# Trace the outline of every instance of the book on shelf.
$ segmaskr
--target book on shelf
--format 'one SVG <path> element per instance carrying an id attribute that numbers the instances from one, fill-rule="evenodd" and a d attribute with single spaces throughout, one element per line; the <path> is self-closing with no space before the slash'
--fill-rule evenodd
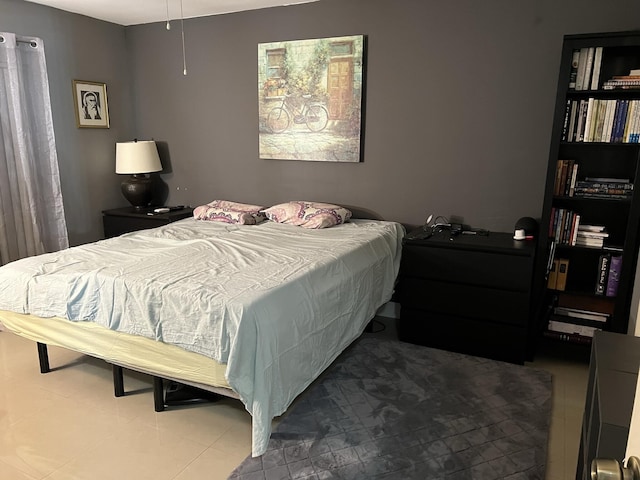
<path id="1" fill-rule="evenodd" d="M 561 141 L 569 141 L 568 133 L 570 128 L 571 106 L 572 102 L 571 99 L 567 99 L 565 108 L 565 112 L 562 132 Z"/>
<path id="2" fill-rule="evenodd" d="M 565 258 L 559 258 L 558 261 L 557 271 L 556 290 L 560 291 L 564 291 L 566 289 L 568 273 L 569 264 L 569 260 Z"/>
<path id="3" fill-rule="evenodd" d="M 579 102 L 576 100 L 571 100 L 571 107 L 569 119 L 569 127 L 566 141 L 571 142 L 575 142 L 576 121 L 578 110 Z"/>
<path id="4" fill-rule="evenodd" d="M 587 176 L 586 178 L 585 176 L 585 181 L 591 182 L 606 183 L 631 183 L 630 179 L 626 178 L 606 177 L 593 177 Z"/>
<path id="5" fill-rule="evenodd" d="M 584 125 L 587 111 L 588 101 L 584 99 L 581 99 L 579 104 L 578 111 L 576 117 L 577 126 L 576 124 L 575 142 L 580 142 L 584 141 Z"/>
<path id="6" fill-rule="evenodd" d="M 568 317 L 572 317 L 576 319 L 606 323 L 609 318 L 609 314 L 601 312 L 594 311 L 560 306 L 556 306 L 553 311 L 555 315 L 560 315 Z"/>
<path id="7" fill-rule="evenodd" d="M 600 255 L 598 262 L 596 283 L 595 288 L 595 295 L 604 296 L 606 292 L 607 280 L 608 273 L 609 269 L 609 263 L 611 258 L 611 254 L 607 253 Z"/>
<path id="8" fill-rule="evenodd" d="M 596 327 L 583 325 L 579 325 L 571 323 L 567 323 L 555 320 L 549 320 L 548 329 L 551 331 L 568 334 L 572 334 L 579 335 L 587 337 L 593 337 L 595 330 L 602 330 Z"/>
<path id="9" fill-rule="evenodd" d="M 572 334 L 560 332 L 550 331 L 552 330 L 547 330 L 543 332 L 543 336 L 557 340 L 580 344 L 591 344 L 593 338 L 577 334 Z"/>
<path id="10" fill-rule="evenodd" d="M 584 90 L 583 84 L 584 86 L 585 71 L 587 63 L 588 52 L 589 48 L 588 47 L 584 47 L 579 50 L 578 63 L 578 67 L 576 73 L 576 81 L 575 90 Z"/>
<path id="11" fill-rule="evenodd" d="M 576 80 L 576 90 L 588 90 L 590 86 L 590 82 L 592 71 L 595 51 L 595 47 L 587 47 L 584 56 L 581 49 L 581 56 L 579 62 L 585 66 L 580 73 L 580 66 L 579 64 L 578 77 Z"/>
<path id="12" fill-rule="evenodd" d="M 602 225 L 583 224 L 581 225 L 580 226 L 580 230 L 584 231 L 595 232 L 604 232 L 606 229 L 606 227 Z"/>
<path id="13" fill-rule="evenodd" d="M 603 248 L 604 246 L 604 240 L 602 239 L 583 238 L 579 236 L 576 239 L 575 246 L 589 247 L 594 248 Z"/>
<path id="14" fill-rule="evenodd" d="M 580 49 L 574 49 L 572 53 L 571 63 L 571 67 L 569 79 L 569 89 L 574 89 L 575 91 L 580 55 Z"/>
<path id="15" fill-rule="evenodd" d="M 617 294 L 620 277 L 621 270 L 622 266 L 622 255 L 612 256 L 609 265 L 609 269 L 607 277 L 607 283 L 605 296 L 609 297 L 615 297 Z"/>
<path id="16" fill-rule="evenodd" d="M 604 227 L 588 225 L 579 225 L 577 231 L 575 245 L 580 246 L 584 246 L 600 248 L 604 247 L 604 240 L 609 237 L 609 233 L 605 231 Z"/>
<path id="17" fill-rule="evenodd" d="M 593 337 L 595 331 L 601 329 L 594 327 L 561 322 L 553 320 L 549 320 L 548 328 L 550 331 L 568 334 L 572 334 L 587 337 Z"/>
<path id="18" fill-rule="evenodd" d="M 548 259 L 547 263 L 546 272 L 547 279 L 553 266 L 553 263 L 555 259 L 556 244 L 555 241 L 551 241 L 549 249 Z M 555 280 L 554 282 L 554 287 L 555 285 Z"/>
<path id="19" fill-rule="evenodd" d="M 587 101 L 586 116 L 584 126 L 584 131 L 582 137 L 584 142 L 592 142 L 592 137 L 591 127 L 594 117 L 594 112 L 598 109 L 593 105 L 596 104 L 596 99 L 593 97 L 589 97 Z"/>
<path id="20" fill-rule="evenodd" d="M 549 289 L 555 290 L 556 288 L 557 282 L 557 278 L 558 264 L 559 260 L 555 258 L 552 262 L 551 267 L 548 274 L 547 287 Z"/>
<path id="21" fill-rule="evenodd" d="M 600 47 L 595 47 L 594 53 L 592 73 L 590 86 L 591 90 L 596 90 L 598 89 L 600 74 L 603 52 L 603 47 L 599 46 Z"/>

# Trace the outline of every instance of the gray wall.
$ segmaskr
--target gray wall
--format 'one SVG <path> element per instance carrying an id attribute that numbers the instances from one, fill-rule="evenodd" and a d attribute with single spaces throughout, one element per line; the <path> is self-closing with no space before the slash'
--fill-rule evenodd
<path id="1" fill-rule="evenodd" d="M 168 32 L 162 22 L 125 28 L 15 0 L 0 0 L 0 29 L 45 38 L 67 218 L 72 244 L 101 238 L 100 210 L 128 205 L 119 193 L 119 180 L 114 173 L 114 142 L 136 137 L 161 141 L 163 161 L 170 168 L 161 176 L 168 188 L 167 204 L 197 204 L 220 198 L 268 205 L 290 199 L 322 200 L 368 208 L 390 220 L 419 225 L 429 213 L 459 217 L 471 226 L 509 231 L 520 216 L 540 216 L 562 38 L 563 34 L 640 29 L 640 4 L 635 0 L 610 0 L 605 8 L 597 0 L 484 0 L 451 0 L 322 0 L 316 3 L 184 20 L 188 75 L 183 77 L 179 21 Z M 367 34 L 368 52 L 363 162 L 356 165 L 258 159 L 257 80 L 257 44 L 263 42 L 348 35 Z M 73 78 L 107 82 L 112 129 L 106 130 L 76 129 L 70 85 Z"/>
<path id="2" fill-rule="evenodd" d="M 169 186 L 169 203 L 194 205 L 219 198 L 268 204 L 294 199 L 321 200 L 366 207 L 389 219 L 420 225 L 428 214 L 459 217 L 475 227 L 509 231 L 520 216 L 540 216 L 562 38 L 567 33 L 622 30 L 640 27 L 639 2 L 614 0 L 605 9 L 595 0 L 568 1 L 456 0 L 445 2 L 421 0 L 323 0 L 316 3 L 187 20 L 185 26 L 188 75 L 183 77 L 179 25 L 167 32 L 162 23 L 137 26 L 127 30 L 132 55 L 137 133 L 166 142 L 174 171 L 164 177 Z M 261 42 L 346 35 L 366 34 L 368 43 L 364 161 L 356 165 L 258 159 L 257 80 L 257 44 Z"/>

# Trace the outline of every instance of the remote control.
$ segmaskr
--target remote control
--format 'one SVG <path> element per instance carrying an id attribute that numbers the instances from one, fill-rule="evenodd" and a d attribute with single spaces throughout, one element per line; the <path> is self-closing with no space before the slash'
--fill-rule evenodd
<path id="1" fill-rule="evenodd" d="M 175 206 L 171 207 L 163 207 L 155 208 L 152 213 L 167 213 L 171 211 L 181 210 L 185 208 L 184 206 Z"/>

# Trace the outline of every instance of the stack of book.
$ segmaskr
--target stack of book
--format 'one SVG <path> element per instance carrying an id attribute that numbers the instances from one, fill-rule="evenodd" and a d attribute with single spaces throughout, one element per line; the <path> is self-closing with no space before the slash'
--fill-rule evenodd
<path id="1" fill-rule="evenodd" d="M 633 184 L 629 179 L 619 178 L 586 177 L 584 180 L 579 180 L 575 182 L 574 190 L 573 194 L 577 197 L 615 199 L 631 199 L 633 192 Z"/>
<path id="2" fill-rule="evenodd" d="M 569 335 L 577 335 L 583 337 L 593 337 L 595 331 L 604 329 L 609 318 L 609 315 L 601 312 L 558 306 L 554 310 L 549 319 L 548 328 L 549 331 Z"/>
<path id="3" fill-rule="evenodd" d="M 604 247 L 604 240 L 609 236 L 604 226 L 594 225 L 579 225 L 577 229 L 575 242 L 574 245 L 600 248 Z"/>
<path id="4" fill-rule="evenodd" d="M 615 297 L 617 294 L 619 284 L 622 265 L 622 256 L 605 253 L 599 256 L 598 271 L 595 287 L 595 294 L 600 296 Z"/>
<path id="5" fill-rule="evenodd" d="M 624 75 L 614 76 L 610 79 L 604 82 L 602 88 L 606 90 L 623 89 L 636 89 L 640 88 L 640 69 L 634 69 L 630 70 L 628 75 Z"/>

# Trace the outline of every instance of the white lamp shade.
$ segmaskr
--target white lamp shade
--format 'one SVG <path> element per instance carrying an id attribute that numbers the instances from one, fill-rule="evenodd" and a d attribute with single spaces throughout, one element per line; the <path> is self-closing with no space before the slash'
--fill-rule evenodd
<path id="1" fill-rule="evenodd" d="M 161 171 L 162 167 L 159 157 L 155 141 L 133 141 L 129 142 L 116 143 L 116 174 L 140 174 Z"/>

